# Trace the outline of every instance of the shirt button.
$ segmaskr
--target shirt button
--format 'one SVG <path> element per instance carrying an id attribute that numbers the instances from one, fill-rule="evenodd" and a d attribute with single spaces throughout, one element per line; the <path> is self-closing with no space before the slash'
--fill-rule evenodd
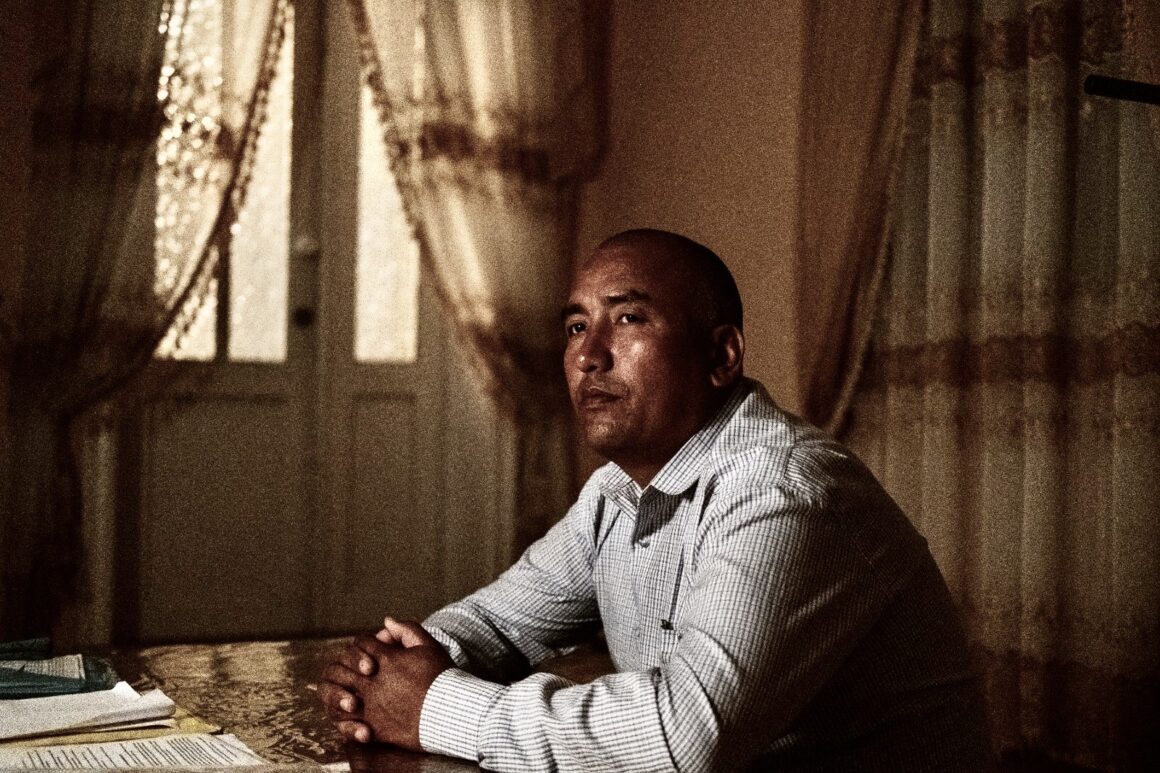
<path id="1" fill-rule="evenodd" d="M 650 540 L 643 538 L 638 541 L 638 545 L 642 548 L 648 548 L 650 545 Z"/>

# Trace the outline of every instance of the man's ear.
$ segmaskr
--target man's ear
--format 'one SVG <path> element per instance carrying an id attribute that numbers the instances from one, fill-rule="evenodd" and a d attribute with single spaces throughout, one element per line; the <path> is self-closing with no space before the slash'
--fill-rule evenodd
<path id="1" fill-rule="evenodd" d="M 710 380 L 712 385 L 717 388 L 730 386 L 738 381 L 742 375 L 745 344 L 743 333 L 734 324 L 718 325 L 712 332 L 712 366 L 710 372 Z"/>

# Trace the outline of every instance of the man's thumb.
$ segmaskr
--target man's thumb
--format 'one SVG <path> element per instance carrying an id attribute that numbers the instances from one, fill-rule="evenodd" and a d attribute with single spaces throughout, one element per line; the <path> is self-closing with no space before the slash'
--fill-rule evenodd
<path id="1" fill-rule="evenodd" d="M 390 617 L 386 617 L 383 624 L 386 631 L 405 648 L 429 644 L 434 641 L 430 634 L 418 624 L 413 622 L 402 622 Z"/>

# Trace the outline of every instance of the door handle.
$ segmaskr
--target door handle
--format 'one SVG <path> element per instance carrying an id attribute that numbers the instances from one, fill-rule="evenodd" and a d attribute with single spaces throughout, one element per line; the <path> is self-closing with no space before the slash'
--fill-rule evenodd
<path id="1" fill-rule="evenodd" d="M 294 309 L 291 317 L 294 325 L 299 328 L 303 329 L 310 328 L 315 323 L 315 312 L 313 308 L 302 306 Z"/>

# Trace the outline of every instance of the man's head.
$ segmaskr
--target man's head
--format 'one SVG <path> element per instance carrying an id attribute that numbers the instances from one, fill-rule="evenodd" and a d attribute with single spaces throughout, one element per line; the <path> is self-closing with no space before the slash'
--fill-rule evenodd
<path id="1" fill-rule="evenodd" d="M 576 272 L 563 318 L 566 334 L 565 371 L 579 426 L 588 445 L 622 467 L 640 484 L 645 486 L 668 459 L 716 413 L 741 375 L 744 349 L 741 301 L 730 272 L 710 249 L 677 234 L 653 230 L 631 230 L 605 240 Z"/>

